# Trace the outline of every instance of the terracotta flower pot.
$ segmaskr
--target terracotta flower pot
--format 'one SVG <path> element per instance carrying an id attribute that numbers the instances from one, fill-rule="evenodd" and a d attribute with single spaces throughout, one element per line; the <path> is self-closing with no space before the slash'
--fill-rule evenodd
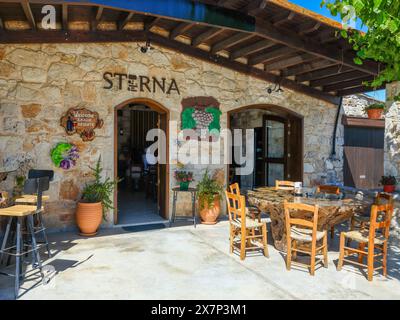
<path id="1" fill-rule="evenodd" d="M 199 198 L 199 202 L 203 204 L 203 206 L 200 206 L 200 210 L 199 214 L 203 224 L 205 224 L 212 225 L 217 223 L 217 220 L 220 214 L 221 209 L 220 204 L 220 198 L 216 197 L 214 200 L 213 206 L 209 209 L 208 204 L 205 200 Z"/>
<path id="2" fill-rule="evenodd" d="M 383 110 L 384 109 L 369 109 L 368 111 L 367 109 L 368 118 L 371 119 L 380 119 L 382 118 Z"/>
<path id="3" fill-rule="evenodd" d="M 96 235 L 99 227 L 102 221 L 102 202 L 92 203 L 78 202 L 77 206 L 76 215 L 76 222 L 80 230 L 80 234 L 84 236 L 92 236 Z"/>
<path id="4" fill-rule="evenodd" d="M 395 191 L 395 187 L 397 186 L 394 185 L 384 185 L 383 188 L 384 192 L 389 193 L 393 193 Z"/>

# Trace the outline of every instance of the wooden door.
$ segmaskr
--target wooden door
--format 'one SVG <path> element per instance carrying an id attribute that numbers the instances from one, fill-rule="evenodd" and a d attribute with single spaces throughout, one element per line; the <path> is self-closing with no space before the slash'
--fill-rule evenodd
<path id="1" fill-rule="evenodd" d="M 288 119 L 287 132 L 287 136 L 286 163 L 286 175 L 285 180 L 296 181 L 303 182 L 303 129 L 303 119 L 293 116 L 289 116 Z"/>
<path id="2" fill-rule="evenodd" d="M 344 133 L 344 184 L 347 186 L 363 189 L 374 189 L 379 187 L 379 181 L 384 172 L 384 128 L 362 127 L 353 127 L 345 126 Z"/>

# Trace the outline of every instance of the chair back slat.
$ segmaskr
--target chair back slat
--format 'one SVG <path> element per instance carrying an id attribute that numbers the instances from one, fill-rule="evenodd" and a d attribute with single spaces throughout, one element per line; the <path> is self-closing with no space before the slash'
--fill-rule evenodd
<path id="1" fill-rule="evenodd" d="M 369 231 L 369 235 L 370 245 L 372 246 L 374 242 L 376 235 L 376 230 L 383 229 L 382 234 L 387 240 L 389 237 L 391 221 L 393 214 L 394 209 L 392 204 L 386 204 L 384 205 L 372 205 L 371 210 L 370 224 Z M 379 213 L 379 217 L 383 217 L 383 221 L 377 221 L 378 217 Z"/>
<path id="2" fill-rule="evenodd" d="M 245 209 L 245 197 L 226 191 L 225 191 L 227 206 L 228 211 L 229 221 L 236 221 L 240 218 L 242 226 L 245 226 L 245 220 L 246 216 Z"/>
<path id="3" fill-rule="evenodd" d="M 34 169 L 30 169 L 28 173 L 28 177 L 29 179 L 36 178 L 48 177 L 50 182 L 51 181 L 52 181 L 54 177 L 54 171 L 52 170 L 44 170 Z"/>
<path id="4" fill-rule="evenodd" d="M 275 188 L 278 190 L 294 190 L 294 182 L 290 181 L 286 181 L 276 180 L 275 183 Z"/>
<path id="5" fill-rule="evenodd" d="M 317 195 L 318 194 L 320 193 L 324 194 L 328 194 L 339 195 L 340 193 L 340 189 L 338 186 L 326 185 L 319 185 L 316 190 Z"/>
<path id="6" fill-rule="evenodd" d="M 378 205 L 384 204 L 386 202 L 388 204 L 393 204 L 394 202 L 394 200 L 393 195 L 387 193 L 381 192 L 380 192 L 376 195 L 375 200 L 375 204 Z"/>
<path id="7" fill-rule="evenodd" d="M 240 192 L 240 188 L 238 183 L 235 183 L 229 186 L 230 193 L 237 194 L 235 195 L 239 195 L 241 194 Z"/>
<path id="8" fill-rule="evenodd" d="M 313 236 L 313 242 L 316 237 L 318 218 L 318 211 L 319 209 L 317 205 L 314 206 L 305 204 L 297 203 L 290 203 L 285 200 L 284 203 L 285 218 L 286 230 L 288 236 L 291 232 L 291 225 L 298 225 L 307 227 L 313 230 L 312 234 Z M 292 218 L 291 211 L 299 212 L 304 212 L 311 213 L 312 217 L 311 221 L 306 219 L 296 217 Z"/>

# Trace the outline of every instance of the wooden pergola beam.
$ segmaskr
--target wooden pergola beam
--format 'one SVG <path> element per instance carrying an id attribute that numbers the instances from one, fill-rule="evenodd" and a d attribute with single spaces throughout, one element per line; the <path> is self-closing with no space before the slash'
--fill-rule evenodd
<path id="1" fill-rule="evenodd" d="M 68 30 L 68 4 L 64 3 L 62 5 L 62 29 L 66 31 Z"/>
<path id="2" fill-rule="evenodd" d="M 239 58 L 259 51 L 262 50 L 269 48 L 275 45 L 275 43 L 269 40 L 261 40 L 251 45 L 238 49 L 230 53 L 230 59 L 235 60 Z"/>
<path id="3" fill-rule="evenodd" d="M 357 71 L 348 72 L 321 79 L 310 81 L 310 86 L 313 87 L 322 87 L 341 82 L 346 81 L 348 81 L 361 78 L 366 76 L 367 75 L 363 72 L 356 70 Z"/>
<path id="4" fill-rule="evenodd" d="M 287 77 L 305 73 L 324 68 L 336 65 L 336 63 L 328 60 L 316 60 L 318 61 L 313 61 L 297 66 L 292 67 L 282 71 L 282 76 Z"/>
<path id="5" fill-rule="evenodd" d="M 268 60 L 270 60 L 283 56 L 296 52 L 296 50 L 291 48 L 286 47 L 282 47 L 275 50 L 268 52 L 263 53 L 254 57 L 251 57 L 248 61 L 248 65 L 253 66 L 258 64 L 263 63 Z"/>
<path id="6" fill-rule="evenodd" d="M 265 9 L 267 5 L 268 1 L 269 0 L 253 0 L 249 2 L 249 4 L 242 8 L 240 10 L 247 13 L 249 15 L 255 15 L 259 13 Z"/>
<path id="7" fill-rule="evenodd" d="M 279 83 L 284 87 L 327 102 L 337 105 L 339 104 L 339 98 L 316 89 L 303 85 L 299 84 L 292 80 L 284 79 L 255 67 L 250 67 L 239 62 L 230 60 L 230 59 L 217 55 L 211 54 L 203 50 L 195 48 L 178 41 L 169 39 L 153 33 L 149 33 L 149 38 L 152 42 L 164 47 L 171 49 L 204 61 L 222 66 L 236 71 L 245 74 L 273 83 Z"/>
<path id="8" fill-rule="evenodd" d="M 30 5 L 28 0 L 21 0 L 20 3 L 24 12 L 25 15 L 28 22 L 31 27 L 31 29 L 35 30 L 37 29 L 35 19 L 32 12 Z"/>
<path id="9" fill-rule="evenodd" d="M 195 25 L 192 23 L 191 23 L 184 22 L 180 23 L 170 31 L 169 38 L 174 40 L 176 38 L 180 35 L 184 33 L 186 31 L 190 29 L 190 28 Z"/>
<path id="10" fill-rule="evenodd" d="M 123 30 L 125 27 L 131 20 L 134 15 L 134 13 L 132 12 L 130 12 L 126 14 L 125 18 L 121 21 L 119 21 L 118 25 L 118 29 L 121 30 Z"/>
<path id="11" fill-rule="evenodd" d="M 288 13 L 275 19 L 273 19 L 272 24 L 276 27 L 281 25 L 282 24 L 288 22 L 286 21 L 291 21 L 296 15 L 296 13 L 292 11 Z"/>
<path id="12" fill-rule="evenodd" d="M 91 21 L 91 29 L 92 31 L 96 31 L 99 23 L 100 23 L 101 19 L 104 9 L 104 7 L 102 6 L 98 6 L 94 11 L 92 20 Z"/>
<path id="13" fill-rule="evenodd" d="M 321 58 L 328 59 L 351 67 L 358 70 L 374 75 L 378 74 L 377 64 L 368 61 L 361 65 L 357 65 L 354 63 L 355 53 L 349 54 L 344 54 L 336 48 L 331 48 L 327 46 L 322 46 L 316 42 L 310 39 L 304 39 L 298 35 L 288 31 L 279 30 L 268 21 L 258 19 L 256 23 L 256 32 L 258 35 L 279 43 L 301 51 L 315 55 Z"/>
<path id="14" fill-rule="evenodd" d="M 338 96 L 344 96 L 361 93 L 370 92 L 374 91 L 374 88 L 362 85 L 363 86 L 360 86 L 352 88 L 339 91 L 337 93 Z M 376 90 L 380 90 L 385 89 L 385 86 L 381 86 L 383 87 L 376 88 Z"/>
<path id="15" fill-rule="evenodd" d="M 316 31 L 321 27 L 322 23 L 320 22 L 315 23 L 313 22 L 312 24 L 308 23 L 300 26 L 298 30 L 298 34 L 302 36 Z"/>
<path id="16" fill-rule="evenodd" d="M 161 18 L 159 17 L 146 17 L 145 21 L 144 22 L 143 30 L 147 32 L 151 30 L 158 22 Z"/>
<path id="17" fill-rule="evenodd" d="M 223 32 L 225 30 L 221 28 L 212 28 L 204 32 L 192 39 L 192 46 L 196 47 L 202 43 L 203 43 L 215 36 Z"/>
<path id="18" fill-rule="evenodd" d="M 327 77 L 332 76 L 346 72 L 352 71 L 353 69 L 349 67 L 340 65 L 330 67 L 326 68 L 321 68 L 321 69 L 306 73 L 296 76 L 296 81 L 299 82 L 305 82 Z"/>
<path id="19" fill-rule="evenodd" d="M 143 41 L 147 40 L 147 35 L 141 30 L 106 31 L 90 31 L 70 30 L 67 32 L 61 30 L 55 31 L 37 31 L 28 30 L 24 31 L 0 31 L 0 43 L 11 44 L 19 44 L 52 43 L 78 43 L 80 42 L 85 43 L 96 42 L 100 43 L 105 42 L 126 42 Z"/>
<path id="20" fill-rule="evenodd" d="M 231 36 L 212 45 L 211 51 L 211 54 L 215 54 L 219 52 L 237 44 L 250 38 L 254 36 L 252 33 L 238 33 Z"/>
<path id="21" fill-rule="evenodd" d="M 265 72 L 269 72 L 277 70 L 281 70 L 292 66 L 301 64 L 311 60 L 315 59 L 315 56 L 308 54 L 303 54 L 301 55 L 297 55 L 293 57 L 291 57 L 274 62 L 266 64 L 264 68 Z"/>
<path id="22" fill-rule="evenodd" d="M 323 87 L 323 91 L 328 92 L 330 92 L 342 90 L 346 90 L 351 88 L 360 86 L 360 82 L 371 81 L 375 78 L 371 76 L 364 76 L 366 77 L 356 79 L 354 80 L 340 82 L 332 85 L 325 86 Z"/>

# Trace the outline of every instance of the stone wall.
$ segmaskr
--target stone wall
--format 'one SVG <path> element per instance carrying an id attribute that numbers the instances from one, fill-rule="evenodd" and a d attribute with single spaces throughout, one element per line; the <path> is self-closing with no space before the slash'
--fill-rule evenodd
<path id="1" fill-rule="evenodd" d="M 215 65 L 203 62 L 157 46 L 147 54 L 140 53 L 137 44 L 114 43 L 110 44 L 78 44 L 0 45 L 0 162 L 8 164 L 18 164 L 21 168 L 17 174 L 24 174 L 28 168 L 53 168 L 56 174 L 50 192 L 51 201 L 46 205 L 46 221 L 50 228 L 66 228 L 74 225 L 74 207 L 84 183 L 91 178 L 88 166 L 93 164 L 102 155 L 105 176 L 113 177 L 114 111 L 114 107 L 135 98 L 147 98 L 158 102 L 170 111 L 170 120 L 180 121 L 181 99 L 192 96 L 212 96 L 219 100 L 223 114 L 221 118 L 222 129 L 227 127 L 227 112 L 245 106 L 260 104 L 277 105 L 294 111 L 304 116 L 304 185 L 310 185 L 325 175 L 327 167 L 326 162 L 330 154 L 333 129 L 337 107 L 328 103 L 285 89 L 283 93 L 267 94 L 268 83 Z M 104 90 L 103 72 L 116 72 L 140 75 L 174 78 L 179 86 L 180 94 L 156 92 L 133 92 L 126 90 Z M 85 143 L 77 136 L 67 137 L 64 130 L 59 124 L 60 117 L 71 107 L 84 107 L 98 112 L 105 123 L 102 129 L 97 130 L 95 141 Z M 67 172 L 53 167 L 49 155 L 51 148 L 60 141 L 74 142 L 79 148 L 81 156 L 76 167 Z M 195 180 L 199 180 L 207 166 L 189 166 L 185 169 L 195 169 Z M 0 187 L 6 189 L 12 189 L 15 176 L 14 172 Z M 189 198 L 179 202 L 178 210 L 190 210 Z M 172 176 L 176 166 L 170 165 L 170 182 L 174 184 Z M 226 170 L 226 165 L 215 165 L 211 168 Z M 105 225 L 112 223 L 112 212 L 110 212 L 108 221 Z M 177 158 L 171 154 L 173 162 Z"/>
<path id="2" fill-rule="evenodd" d="M 394 99 L 395 96 L 400 94 L 400 82 L 396 82 L 391 84 L 387 86 L 387 107 L 388 109 L 386 114 L 385 129 L 385 175 L 393 175 L 397 177 L 398 181 L 400 181 L 400 107 L 400 102 L 395 102 Z"/>

